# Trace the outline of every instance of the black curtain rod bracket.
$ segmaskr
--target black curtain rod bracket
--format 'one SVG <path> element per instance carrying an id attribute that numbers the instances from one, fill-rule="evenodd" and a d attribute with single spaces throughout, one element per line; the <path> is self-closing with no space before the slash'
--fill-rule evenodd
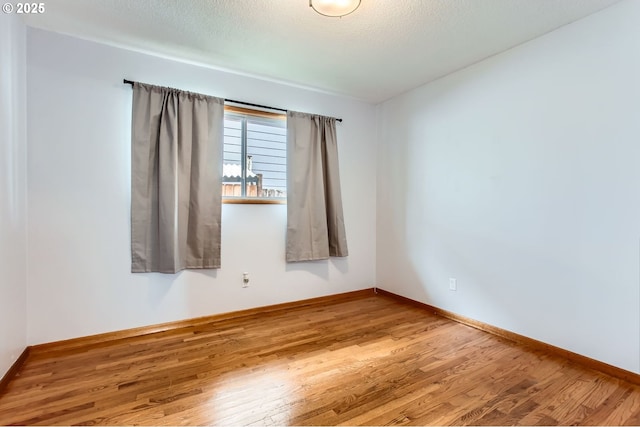
<path id="1" fill-rule="evenodd" d="M 268 109 L 285 112 L 288 112 L 288 110 L 284 109 L 257 104 L 234 100 L 225 98 L 225 102 L 229 102 L 254 107 Z M 124 79 L 122 83 L 127 84 L 133 86 L 135 82 L 130 80 Z M 341 122 L 342 122 L 342 118 L 336 118 L 336 121 Z"/>

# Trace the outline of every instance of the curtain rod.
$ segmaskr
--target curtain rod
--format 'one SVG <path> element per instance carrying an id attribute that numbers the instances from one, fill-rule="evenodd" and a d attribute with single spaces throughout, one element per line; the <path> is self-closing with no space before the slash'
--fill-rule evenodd
<path id="1" fill-rule="evenodd" d="M 257 104 L 240 101 L 225 98 L 225 101 L 228 102 L 244 105 L 249 106 L 274 110 L 286 112 L 288 112 L 288 110 L 280 108 L 273 107 Z M 124 84 L 128 84 L 132 86 L 135 82 L 130 80 L 124 79 L 123 82 Z M 341 118 L 336 118 L 335 120 L 339 122 L 343 122 Z"/>

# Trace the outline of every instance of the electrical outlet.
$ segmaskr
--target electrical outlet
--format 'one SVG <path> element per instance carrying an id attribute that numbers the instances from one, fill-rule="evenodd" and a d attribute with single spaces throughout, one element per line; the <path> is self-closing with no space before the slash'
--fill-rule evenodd
<path id="1" fill-rule="evenodd" d="M 449 289 L 452 291 L 457 291 L 457 280 L 454 278 L 449 278 Z"/>
<path id="2" fill-rule="evenodd" d="M 248 272 L 244 272 L 243 275 L 243 287 L 245 288 L 249 286 L 249 274 Z"/>

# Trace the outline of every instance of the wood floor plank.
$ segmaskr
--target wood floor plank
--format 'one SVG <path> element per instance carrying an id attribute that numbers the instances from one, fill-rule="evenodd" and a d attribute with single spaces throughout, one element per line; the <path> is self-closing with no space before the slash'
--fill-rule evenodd
<path id="1" fill-rule="evenodd" d="M 84 345 L 64 343 L 58 348 L 49 345 L 44 352 L 33 351 L 0 398 L 0 425 L 237 425 L 256 426 L 279 425 L 589 425 L 631 425 L 640 423 L 640 387 L 537 349 L 529 348 L 438 316 L 386 296 L 366 295 L 356 298 L 221 319 L 147 335 L 103 342 L 89 341 Z"/>

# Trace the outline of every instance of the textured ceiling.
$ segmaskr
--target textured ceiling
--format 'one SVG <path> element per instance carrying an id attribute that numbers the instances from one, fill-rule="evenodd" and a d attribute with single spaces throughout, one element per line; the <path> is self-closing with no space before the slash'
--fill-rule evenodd
<path id="1" fill-rule="evenodd" d="M 357 12 L 342 18 L 321 17 L 310 8 L 306 0 L 49 0 L 45 14 L 24 16 L 27 25 L 147 52 L 351 96 L 371 102 L 378 102 L 416 87 L 593 13 L 620 0 L 363 0 Z"/>

